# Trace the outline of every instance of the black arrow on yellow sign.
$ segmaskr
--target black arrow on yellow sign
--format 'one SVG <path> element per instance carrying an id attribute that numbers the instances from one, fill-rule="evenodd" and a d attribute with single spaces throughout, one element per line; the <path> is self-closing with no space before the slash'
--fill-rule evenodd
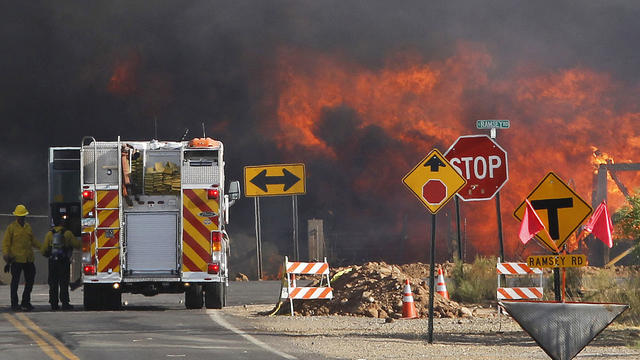
<path id="1" fill-rule="evenodd" d="M 257 175 L 249 181 L 263 191 L 268 192 L 267 185 L 284 185 L 283 191 L 286 191 L 298 182 L 300 178 L 286 169 L 283 168 L 283 176 L 266 176 L 267 170 L 265 169 L 263 170 Z"/>
<path id="2" fill-rule="evenodd" d="M 424 167 L 430 167 L 430 171 L 433 172 L 438 172 L 440 167 L 445 167 L 446 165 L 435 155 L 423 164 Z"/>

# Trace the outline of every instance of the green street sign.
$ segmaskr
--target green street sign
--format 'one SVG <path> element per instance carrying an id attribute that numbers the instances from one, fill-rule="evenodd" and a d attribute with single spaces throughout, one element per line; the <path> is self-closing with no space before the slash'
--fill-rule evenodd
<path id="1" fill-rule="evenodd" d="M 510 128 L 510 121 L 508 120 L 477 120 L 476 123 L 476 128 L 479 129 L 491 129 L 495 128 L 502 129 L 506 129 Z"/>

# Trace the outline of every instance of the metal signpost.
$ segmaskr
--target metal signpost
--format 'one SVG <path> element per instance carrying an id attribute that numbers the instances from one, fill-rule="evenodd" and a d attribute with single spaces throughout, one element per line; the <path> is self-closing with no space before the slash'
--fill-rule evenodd
<path id="1" fill-rule="evenodd" d="M 467 182 L 452 166 L 437 149 L 434 149 L 423 159 L 403 178 L 403 182 L 408 188 L 432 214 L 431 237 L 430 272 L 429 312 L 428 335 L 428 342 L 433 344 L 433 313 L 435 286 L 435 247 L 436 225 L 436 214 Z"/>
<path id="2" fill-rule="evenodd" d="M 292 196 L 293 245 L 293 255 L 299 261 L 298 231 L 298 212 L 297 195 L 306 194 L 306 185 L 305 168 L 304 164 L 278 164 L 275 165 L 248 166 L 244 168 L 244 178 L 245 192 L 247 197 L 254 197 L 255 203 L 256 238 L 257 260 L 258 267 L 257 271 L 259 280 L 262 278 L 262 247 L 259 197 L 268 196 L 284 196 L 288 195 Z"/>

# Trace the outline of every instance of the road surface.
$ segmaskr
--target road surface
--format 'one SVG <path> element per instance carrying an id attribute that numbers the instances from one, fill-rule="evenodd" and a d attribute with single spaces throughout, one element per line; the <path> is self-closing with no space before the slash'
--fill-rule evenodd
<path id="1" fill-rule="evenodd" d="M 9 305 L 9 285 L 1 285 L 0 298 L 3 302 L 0 326 L 0 359 L 88 359 L 97 360 L 106 359 L 131 360 L 150 359 L 202 359 L 207 358 L 230 359 L 313 359 L 312 355 L 304 354 L 304 349 L 289 349 L 285 352 L 280 345 L 281 336 L 253 330 L 239 318 L 226 314 L 224 310 L 185 310 L 182 294 L 162 294 L 151 298 L 140 295 L 123 294 L 123 311 L 83 311 L 81 288 L 71 293 L 71 301 L 75 306 L 75 310 L 51 312 L 48 302 L 48 286 L 36 285 L 32 294 L 32 303 L 36 308 L 31 312 L 11 312 Z M 229 305 L 258 304 L 273 304 L 277 298 L 280 284 L 277 280 L 257 282 L 231 282 L 227 301 Z"/>

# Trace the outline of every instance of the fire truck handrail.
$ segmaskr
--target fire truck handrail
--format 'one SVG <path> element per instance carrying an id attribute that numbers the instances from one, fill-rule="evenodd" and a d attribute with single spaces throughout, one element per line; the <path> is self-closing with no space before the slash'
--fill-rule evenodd
<path id="1" fill-rule="evenodd" d="M 84 149 L 85 141 L 88 139 L 92 140 L 94 149 L 93 154 L 93 161 L 94 175 L 94 179 L 93 177 L 94 183 L 94 191 L 97 185 L 97 142 L 95 138 L 91 136 L 86 136 L 82 138 L 81 145 L 81 155 Z M 83 183 L 79 184 L 82 186 L 84 181 L 84 163 L 82 163 L 80 167 L 81 173 L 81 182 Z"/>

